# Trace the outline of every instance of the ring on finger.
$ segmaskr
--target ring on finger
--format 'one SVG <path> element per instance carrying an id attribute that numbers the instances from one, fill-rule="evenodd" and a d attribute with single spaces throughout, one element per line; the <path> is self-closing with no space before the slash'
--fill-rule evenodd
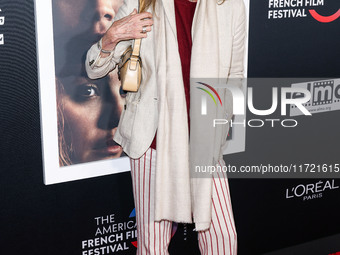
<path id="1" fill-rule="evenodd" d="M 147 31 L 147 27 L 145 26 L 143 26 L 142 31 L 142 33 L 146 33 Z"/>

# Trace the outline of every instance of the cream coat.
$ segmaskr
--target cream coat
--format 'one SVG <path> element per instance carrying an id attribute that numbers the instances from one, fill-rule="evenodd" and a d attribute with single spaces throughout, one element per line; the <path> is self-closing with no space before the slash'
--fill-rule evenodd
<path id="1" fill-rule="evenodd" d="M 185 95 L 183 86 L 181 64 L 178 50 L 174 4 L 173 0 L 158 0 L 156 4 L 153 29 L 142 42 L 140 54 L 143 62 L 142 81 L 140 89 L 137 93 L 128 93 L 126 100 L 126 107 L 123 111 L 114 140 L 119 143 L 131 158 L 137 158 L 143 155 L 150 145 L 157 129 L 157 155 L 155 205 L 155 220 L 165 219 L 178 222 L 192 222 L 193 216 L 197 231 L 209 229 L 211 220 L 211 204 L 212 182 L 210 178 L 190 178 L 189 168 L 193 169 L 195 165 L 212 165 L 222 158 L 222 147 L 225 143 L 227 128 L 216 129 L 209 126 L 197 129 L 196 122 L 201 118 L 195 118 L 194 105 L 198 106 L 199 99 L 195 94 L 191 94 L 190 165 L 189 161 L 189 141 L 187 123 Z M 215 0 L 198 0 L 193 22 L 192 33 L 193 44 L 192 48 L 191 71 L 190 76 L 194 78 L 241 78 L 243 74 L 243 61 L 245 34 L 245 8 L 242 0 L 227 0 L 223 5 L 217 5 Z M 88 52 L 86 62 L 86 69 L 89 77 L 94 79 L 104 76 L 116 66 L 120 56 L 132 41 L 119 42 L 114 52 L 108 58 L 100 58 L 98 44 L 93 45 Z M 126 0 L 114 19 L 119 19 L 131 13 L 133 8 L 137 8 L 138 0 Z M 216 111 L 213 116 L 225 117 L 226 113 L 232 116 L 231 97 L 227 92 L 218 91 L 227 102 L 224 109 Z M 201 143 L 197 143 L 203 129 L 205 136 L 212 139 L 202 139 Z M 204 154 L 198 147 L 204 144 Z"/>

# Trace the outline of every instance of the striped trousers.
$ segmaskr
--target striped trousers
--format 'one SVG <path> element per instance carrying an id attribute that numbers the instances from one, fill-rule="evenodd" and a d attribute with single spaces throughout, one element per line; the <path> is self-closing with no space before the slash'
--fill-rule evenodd
<path id="1" fill-rule="evenodd" d="M 171 238 L 172 222 L 165 220 L 158 222 L 154 222 L 154 188 L 156 161 L 156 150 L 149 148 L 147 152 L 139 159 L 131 159 L 131 172 L 136 213 L 137 229 L 137 255 L 164 255 L 169 254 L 168 248 Z M 235 228 L 234 220 L 230 198 L 228 180 L 226 174 L 222 172 L 216 174 L 213 178 L 212 207 L 212 219 L 210 229 L 198 232 L 198 240 L 200 253 L 203 255 L 237 255 L 237 234 Z M 221 166 L 225 164 L 222 159 L 219 163 Z"/>

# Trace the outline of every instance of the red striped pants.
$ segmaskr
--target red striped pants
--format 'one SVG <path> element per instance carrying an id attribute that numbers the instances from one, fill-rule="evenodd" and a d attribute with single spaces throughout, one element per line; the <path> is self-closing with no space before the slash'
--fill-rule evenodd
<path id="1" fill-rule="evenodd" d="M 149 148 L 147 152 L 139 159 L 131 159 L 131 171 L 136 212 L 137 230 L 137 255 L 163 255 L 168 254 L 168 248 L 171 238 L 172 222 L 164 220 L 157 222 L 154 221 L 154 186 L 156 162 L 156 150 Z M 212 219 L 210 229 L 198 232 L 198 238 L 199 248 L 202 255 L 237 255 L 237 235 L 235 227 L 229 191 L 228 180 L 224 172 L 216 174 L 213 178 L 212 211 Z M 222 166 L 226 163 L 222 160 L 218 163 Z"/>

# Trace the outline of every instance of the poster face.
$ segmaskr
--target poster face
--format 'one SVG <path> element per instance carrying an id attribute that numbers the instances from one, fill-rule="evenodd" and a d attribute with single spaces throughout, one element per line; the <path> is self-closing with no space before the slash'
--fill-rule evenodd
<path id="1" fill-rule="evenodd" d="M 61 0 L 37 1 L 35 2 L 39 72 L 40 102 L 44 160 L 44 178 L 45 184 L 50 184 L 116 173 L 130 170 L 129 161 L 122 149 L 113 139 L 125 99 L 125 94 L 121 89 L 116 70 L 111 72 L 105 78 L 92 80 L 87 77 L 84 65 L 87 50 L 101 37 L 112 23 L 114 17 L 122 3 L 122 0 L 99 1 L 83 0 L 75 0 L 71 1 Z M 100 19 L 98 13 L 104 10 L 108 13 Z"/>

